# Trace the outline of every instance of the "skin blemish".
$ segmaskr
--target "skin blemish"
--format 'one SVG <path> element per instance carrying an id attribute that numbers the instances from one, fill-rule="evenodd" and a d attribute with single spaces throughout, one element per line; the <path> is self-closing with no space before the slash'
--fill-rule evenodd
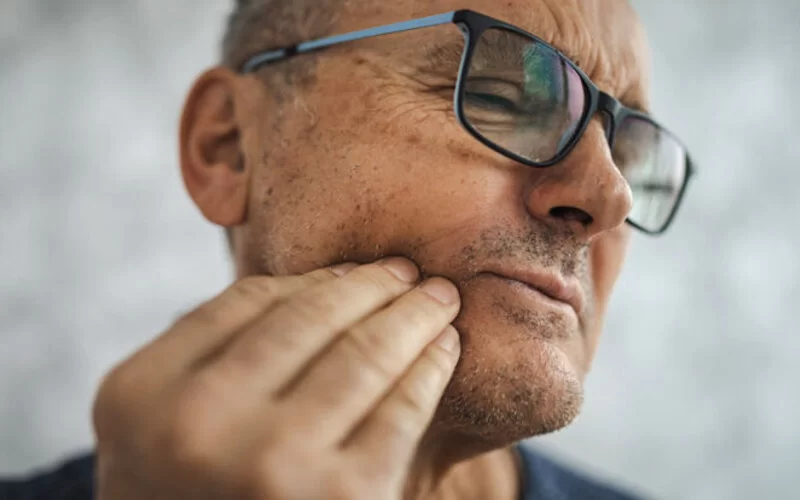
<path id="1" fill-rule="evenodd" d="M 448 141 L 447 150 L 455 156 L 459 161 L 466 162 L 474 162 L 480 160 L 481 155 L 477 153 L 472 149 L 463 145 L 458 142 L 450 140 L 452 141 Z"/>
<path id="2" fill-rule="evenodd" d="M 413 133 L 409 135 L 406 138 L 407 143 L 414 145 L 419 144 L 422 140 L 421 136 L 417 133 Z"/>

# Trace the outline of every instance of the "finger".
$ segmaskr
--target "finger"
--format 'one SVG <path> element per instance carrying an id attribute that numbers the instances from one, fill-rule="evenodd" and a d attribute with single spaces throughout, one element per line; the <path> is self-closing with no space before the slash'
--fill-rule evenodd
<path id="1" fill-rule="evenodd" d="M 329 268 L 323 268 L 301 275 L 278 277 L 256 276 L 245 278 L 235 283 L 219 295 L 179 319 L 169 331 L 157 338 L 139 352 L 136 356 L 147 360 L 147 364 L 154 367 L 169 367 L 170 370 L 182 372 L 210 357 L 214 353 L 219 350 L 234 336 L 280 300 L 316 284 L 332 281 L 337 278 L 338 274 L 356 265 L 351 264 Z"/>
<path id="2" fill-rule="evenodd" d="M 385 396 L 425 349 L 457 315 L 459 306 L 458 291 L 452 283 L 440 278 L 434 278 L 400 298 L 383 310 L 355 326 L 325 353 L 294 386 L 287 397 L 292 398 L 292 411 L 296 414 L 295 423 L 304 432 L 313 434 L 318 431 L 324 433 L 315 439 L 330 439 L 339 440 Z M 324 430 L 317 424 L 320 414 L 326 416 Z"/>
<path id="3" fill-rule="evenodd" d="M 420 440 L 429 426 L 444 391 L 451 378 L 460 354 L 460 345 L 458 333 L 452 326 L 448 326 L 435 342 L 426 347 L 422 355 L 373 412 L 357 425 L 342 443 L 342 449 L 350 452 L 366 461 L 385 459 L 396 465 L 409 462 Z"/>
<path id="4" fill-rule="evenodd" d="M 108 420 L 103 414 L 112 409 L 112 421 L 139 413 L 135 410 L 150 397 L 157 393 L 169 390 L 176 382 L 185 378 L 193 367 L 208 357 L 279 298 L 293 293 L 314 283 L 334 279 L 338 275 L 329 269 L 320 269 L 302 276 L 276 277 L 253 277 L 242 280 L 234 284 L 218 296 L 202 305 L 176 322 L 174 326 L 114 368 L 103 380 L 98 391 L 93 416 L 95 423 Z M 121 412 L 113 409 L 119 405 L 129 410 Z"/>
<path id="5" fill-rule="evenodd" d="M 303 371 L 305 366 L 341 333 L 412 288 L 419 274 L 415 265 L 406 259 L 390 258 L 377 263 L 358 267 L 338 280 L 321 283 L 296 294 L 279 304 L 253 324 L 231 344 L 210 369 L 221 370 L 241 381 L 242 385 L 262 394 L 279 392 Z"/>

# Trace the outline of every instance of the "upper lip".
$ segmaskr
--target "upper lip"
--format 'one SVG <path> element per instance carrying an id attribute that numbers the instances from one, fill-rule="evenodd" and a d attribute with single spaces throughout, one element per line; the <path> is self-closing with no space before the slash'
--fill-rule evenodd
<path id="1" fill-rule="evenodd" d="M 584 297 L 580 285 L 576 279 L 566 279 L 558 273 L 542 269 L 530 268 L 510 268 L 488 271 L 493 274 L 520 282 L 538 291 L 544 295 L 554 300 L 565 303 L 573 308 L 579 316 L 584 307 Z"/>

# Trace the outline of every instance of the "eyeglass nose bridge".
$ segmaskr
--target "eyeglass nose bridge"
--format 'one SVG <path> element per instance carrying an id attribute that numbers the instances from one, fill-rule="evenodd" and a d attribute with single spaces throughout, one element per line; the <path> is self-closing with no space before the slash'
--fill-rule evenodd
<path id="1" fill-rule="evenodd" d="M 613 149 L 617 130 L 621 112 L 623 108 L 622 104 L 614 97 L 600 90 L 597 95 L 596 106 L 589 118 L 590 119 L 597 113 L 601 113 L 601 117 L 603 121 L 604 131 L 610 148 Z"/>

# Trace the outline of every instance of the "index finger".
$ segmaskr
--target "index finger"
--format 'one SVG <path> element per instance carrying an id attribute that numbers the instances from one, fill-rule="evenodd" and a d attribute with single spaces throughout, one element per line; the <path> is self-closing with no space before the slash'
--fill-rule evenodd
<path id="1" fill-rule="evenodd" d="M 247 277 L 233 284 L 220 294 L 182 317 L 165 333 L 154 340 L 136 354 L 135 358 L 146 359 L 147 363 L 162 370 L 160 376 L 168 375 L 164 371 L 178 373 L 194 369 L 221 349 L 239 332 L 243 330 L 279 301 L 316 284 L 336 279 L 340 275 L 340 271 L 355 267 L 355 263 L 319 269 L 306 274 L 279 277 L 263 276 Z"/>

